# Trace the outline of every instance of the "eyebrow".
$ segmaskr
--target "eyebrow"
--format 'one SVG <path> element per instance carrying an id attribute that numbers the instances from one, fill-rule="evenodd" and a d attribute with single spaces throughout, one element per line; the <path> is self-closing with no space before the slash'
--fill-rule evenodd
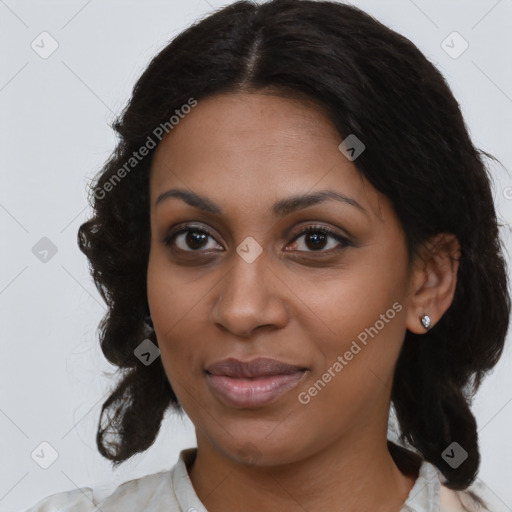
<path id="1" fill-rule="evenodd" d="M 322 190 L 309 194 L 293 196 L 280 200 L 273 204 L 270 210 L 275 216 L 282 217 L 299 210 L 330 200 L 341 202 L 353 206 L 368 216 L 368 213 L 364 207 L 354 199 L 347 196 L 339 192 L 331 190 Z M 202 211 L 221 216 L 223 212 L 222 208 L 208 198 L 184 189 L 170 189 L 160 194 L 155 203 L 155 208 L 165 201 L 173 198 L 182 200 L 189 205 Z"/>

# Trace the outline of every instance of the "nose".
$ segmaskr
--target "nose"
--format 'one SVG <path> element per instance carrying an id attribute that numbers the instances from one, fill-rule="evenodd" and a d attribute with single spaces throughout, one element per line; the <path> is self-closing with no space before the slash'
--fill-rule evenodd
<path id="1" fill-rule="evenodd" d="M 218 326 L 239 337 L 250 337 L 256 329 L 264 327 L 281 328 L 287 324 L 289 312 L 286 306 L 287 299 L 292 293 L 277 275 L 276 271 L 270 268 L 263 253 L 253 262 L 249 263 L 237 255 L 231 268 L 219 284 L 217 290 L 219 295 L 211 311 L 211 320 Z"/>

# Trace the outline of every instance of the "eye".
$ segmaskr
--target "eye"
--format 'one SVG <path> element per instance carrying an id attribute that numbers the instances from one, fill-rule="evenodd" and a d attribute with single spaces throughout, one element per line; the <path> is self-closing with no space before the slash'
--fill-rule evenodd
<path id="1" fill-rule="evenodd" d="M 214 240 L 208 231 L 194 226 L 188 225 L 168 235 L 164 240 L 165 245 L 171 247 L 176 245 L 179 250 L 186 252 L 198 252 L 201 250 L 206 250 L 215 249 L 215 245 L 208 247 L 207 241 L 210 238 Z"/>
<path id="2" fill-rule="evenodd" d="M 312 252 L 331 253 L 353 245 L 349 239 L 332 230 L 323 226 L 310 226 L 295 236 L 292 241 L 298 246 L 297 252 Z M 166 236 L 164 240 L 164 244 L 169 247 L 176 247 L 179 251 L 188 252 L 200 252 L 212 250 L 223 249 L 221 245 L 217 243 L 214 238 L 207 230 L 191 225 L 186 225 Z M 302 238 L 305 238 L 301 243 L 296 242 Z"/>
<path id="3" fill-rule="evenodd" d="M 300 232 L 293 240 L 298 247 L 298 252 L 314 252 L 331 253 L 353 245 L 350 240 L 336 232 L 329 229 L 323 226 L 311 226 Z M 305 238 L 301 243 L 295 242 L 302 238 Z M 329 238 L 331 241 L 329 244 Z"/>

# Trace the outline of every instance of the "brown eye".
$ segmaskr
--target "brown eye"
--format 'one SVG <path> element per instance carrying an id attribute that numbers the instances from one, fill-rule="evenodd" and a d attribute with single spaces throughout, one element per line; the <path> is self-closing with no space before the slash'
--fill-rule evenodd
<path id="1" fill-rule="evenodd" d="M 332 252 L 332 250 L 341 249 L 353 244 L 345 237 L 331 230 L 324 227 L 311 226 L 297 235 L 293 240 L 298 247 L 299 245 L 298 252 Z M 304 237 L 304 241 L 300 243 L 295 242 Z"/>
<path id="2" fill-rule="evenodd" d="M 298 252 L 319 253 L 332 253 L 353 245 L 349 239 L 323 226 L 311 226 L 298 234 L 292 241 L 298 247 L 294 250 Z M 204 229 L 188 225 L 168 235 L 164 240 L 165 245 L 179 251 L 191 253 L 222 249 L 222 247 L 209 232 Z"/>
<path id="3" fill-rule="evenodd" d="M 180 250 L 186 252 L 199 252 L 202 250 L 216 249 L 215 244 L 208 246 L 208 239 L 215 239 L 206 231 L 202 229 L 196 228 L 193 226 L 185 226 L 185 227 L 176 232 L 172 233 L 166 237 L 164 241 L 165 245 L 172 247 L 176 246 Z"/>

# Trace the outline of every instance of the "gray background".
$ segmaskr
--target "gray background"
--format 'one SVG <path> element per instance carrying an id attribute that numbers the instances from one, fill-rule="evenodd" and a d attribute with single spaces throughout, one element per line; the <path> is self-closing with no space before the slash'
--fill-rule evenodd
<path id="1" fill-rule="evenodd" d="M 111 490 L 124 481 L 173 466 L 182 448 L 196 445 L 191 423 L 168 414 L 155 446 L 113 471 L 96 450 L 95 435 L 100 407 L 108 393 L 114 368 L 106 363 L 100 351 L 95 328 L 106 309 L 88 273 L 86 260 L 76 245 L 76 230 L 89 216 L 85 187 L 113 150 L 116 140 L 108 126 L 128 100 L 131 89 L 152 56 L 180 31 L 215 8 L 231 3 L 213 0 L 134 1 L 108 0 L 25 1 L 0 0 L 0 173 L 0 234 L 3 248 L 0 269 L 0 310 L 2 330 L 0 425 L 0 511 L 23 509 L 50 494 L 78 487 L 106 485 Z M 444 74 L 460 104 L 475 145 L 497 156 L 508 170 L 511 166 L 512 67 L 509 60 L 512 47 L 512 0 L 447 1 L 407 0 L 393 1 L 363 0 L 352 2 L 413 41 Z M 497 511 L 512 510 L 512 362 L 510 342 L 501 361 L 484 383 L 472 406 L 478 421 L 482 463 L 479 476 Z M 491 164 L 495 197 L 509 253 L 511 240 L 508 224 L 512 216 L 512 179 L 502 166 Z M 47 441 L 59 456 L 44 470 L 30 455 Z M 32 250 L 46 236 L 58 251 L 43 263 Z M 41 52 L 50 50 L 53 39 L 59 46 L 53 54 L 42 59 Z M 456 30 L 470 46 L 460 55 L 464 42 L 449 35 Z M 38 462 L 50 463 L 50 449 Z"/>

